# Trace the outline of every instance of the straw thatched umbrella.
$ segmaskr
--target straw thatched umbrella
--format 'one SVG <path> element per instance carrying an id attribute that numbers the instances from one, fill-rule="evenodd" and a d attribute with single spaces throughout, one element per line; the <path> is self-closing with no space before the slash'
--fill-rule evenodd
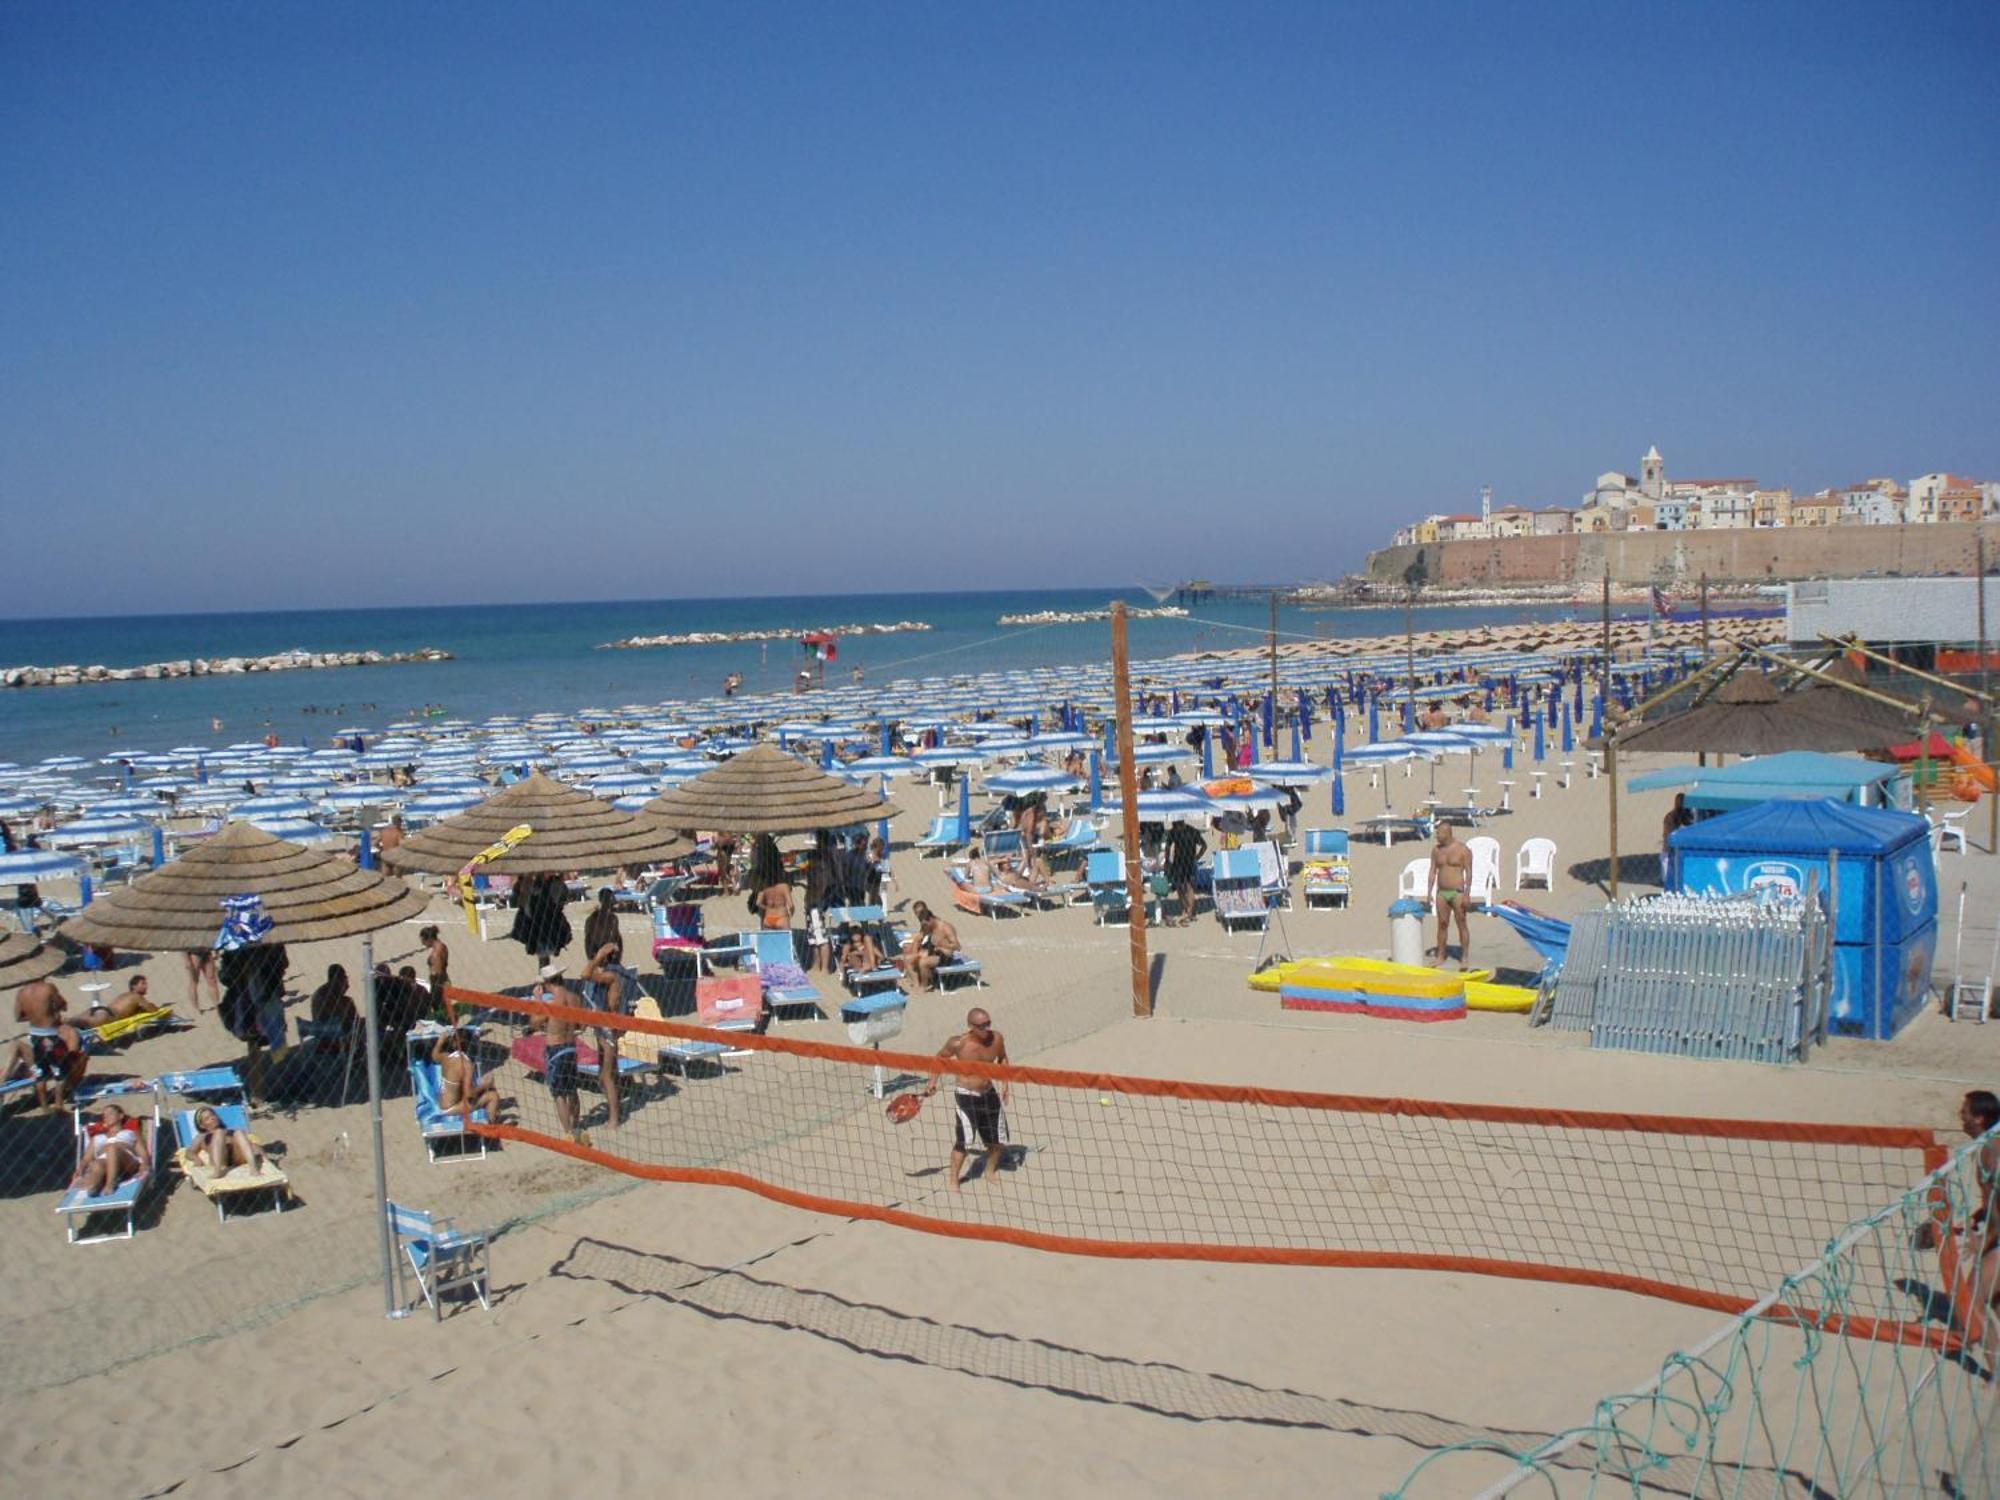
<path id="1" fill-rule="evenodd" d="M 263 942 L 289 944 L 371 933 L 423 913 L 427 899 L 390 875 L 360 868 L 338 855 L 295 845 L 244 822 L 232 822 L 220 833 L 191 848 L 178 859 L 120 888 L 99 894 L 81 914 L 61 926 L 61 936 L 80 944 L 152 951 L 210 949 L 223 922 L 222 900 L 233 896 L 256 895 L 273 926 Z"/>
<path id="2" fill-rule="evenodd" d="M 527 825 L 533 832 L 512 849 L 480 867 L 482 873 L 509 875 L 613 870 L 620 867 L 649 865 L 687 855 L 693 846 L 679 833 L 647 816 L 622 812 L 605 801 L 536 773 L 474 807 L 403 839 L 400 845 L 382 852 L 384 862 L 398 868 L 440 874 L 455 874 L 517 826 Z"/>
<path id="3" fill-rule="evenodd" d="M 56 973 L 64 965 L 65 955 L 61 950 L 44 946 L 34 937 L 25 933 L 16 933 L 0 938 L 0 990 L 9 990 Z"/>
<path id="4" fill-rule="evenodd" d="M 782 834 L 841 828 L 888 817 L 897 812 L 878 793 L 825 772 L 771 746 L 758 744 L 652 800 L 642 811 L 657 822 L 678 829 L 708 829 L 741 834 Z"/>
<path id="5" fill-rule="evenodd" d="M 1648 726 L 1630 730 L 1618 736 L 1619 752 L 1656 751 L 1767 754 L 1790 750 L 1834 752 L 1881 749 L 1911 738 L 1916 715 L 1903 716 L 1882 705 L 1833 688 L 1785 695 L 1759 670 L 1736 671 L 1705 703 Z"/>

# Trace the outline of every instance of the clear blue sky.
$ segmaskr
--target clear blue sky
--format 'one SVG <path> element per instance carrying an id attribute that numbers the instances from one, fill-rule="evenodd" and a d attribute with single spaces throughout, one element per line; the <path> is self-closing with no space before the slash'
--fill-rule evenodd
<path id="1" fill-rule="evenodd" d="M 1120 582 L 1192 574 L 1260 581 L 1337 574 L 1415 513 L 1472 504 L 1482 482 L 1503 502 L 1566 503 L 1658 442 L 1673 474 L 1750 474 L 1802 488 L 1942 468 L 2000 478 L 2000 114 L 1992 108 L 2000 13 L 1996 5 L 1026 5 L 88 4 L 15 2 L 0 9 L 0 506 L 9 540 L 5 614 Z"/>

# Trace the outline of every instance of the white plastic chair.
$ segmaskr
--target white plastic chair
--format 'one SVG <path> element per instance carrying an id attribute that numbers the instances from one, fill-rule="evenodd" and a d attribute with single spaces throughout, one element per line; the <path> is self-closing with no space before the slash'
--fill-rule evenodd
<path id="1" fill-rule="evenodd" d="M 1967 851 L 1965 824 L 1970 808 L 1943 814 L 1932 826 L 1934 854 L 1941 854 L 1947 846 L 1955 844 L 1958 853 L 1964 855 Z"/>
<path id="2" fill-rule="evenodd" d="M 1514 887 L 1517 892 L 1524 888 L 1526 882 L 1539 881 L 1543 888 L 1552 890 L 1553 872 L 1557 854 L 1557 846 L 1554 841 L 1545 837 L 1535 837 L 1524 841 L 1517 853 Z"/>
<path id="3" fill-rule="evenodd" d="M 1501 883 L 1501 852 L 1498 840 L 1490 836 L 1480 835 L 1464 840 L 1472 859 L 1470 886 L 1470 899 L 1475 903 L 1485 902 L 1498 893 Z"/>
<path id="4" fill-rule="evenodd" d="M 1430 860 L 1429 855 L 1409 861 L 1400 873 L 1398 884 L 1398 897 L 1412 897 L 1420 900 L 1427 899 L 1429 892 L 1429 880 Z"/>

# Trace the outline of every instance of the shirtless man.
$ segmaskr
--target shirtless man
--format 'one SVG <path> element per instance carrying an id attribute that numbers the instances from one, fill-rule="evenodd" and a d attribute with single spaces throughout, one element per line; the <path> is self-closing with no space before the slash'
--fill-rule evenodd
<path id="1" fill-rule="evenodd" d="M 543 1017 L 528 1028 L 545 1032 L 544 1076 L 562 1129 L 578 1144 L 591 1145 L 588 1135 L 580 1129 L 577 1090 L 577 1027 L 565 1018 Z M 552 961 L 542 968 L 540 980 L 530 998 L 548 1004 L 584 1008 L 582 998 L 564 984 L 562 963 Z"/>
<path id="2" fill-rule="evenodd" d="M 5 1076 L 33 1076 L 38 1107 L 66 1106 L 84 1075 L 88 1063 L 81 1035 L 64 1017 L 67 1002 L 53 984 L 37 980 L 18 989 L 16 1003 L 16 1019 L 29 1027 L 28 1038 L 14 1042 Z"/>
<path id="3" fill-rule="evenodd" d="M 1464 969 L 1469 958 L 1468 908 L 1471 855 L 1469 848 L 1457 842 L 1451 825 L 1441 822 L 1437 824 L 1436 840 L 1429 868 L 1429 894 L 1438 920 L 1436 958 L 1441 967 L 1448 953 L 1447 936 L 1454 915 L 1460 946 L 1459 968 Z"/>
<path id="4" fill-rule="evenodd" d="M 438 927 L 428 924 L 419 931 L 419 941 L 427 951 L 427 969 L 430 995 L 434 1007 L 442 1008 L 445 1000 L 445 991 L 449 981 L 449 949 L 442 939 Z"/>
<path id="5" fill-rule="evenodd" d="M 1008 1139 L 1003 1108 L 1009 1097 L 1008 1085 L 974 1075 L 954 1074 L 954 1143 L 949 1160 L 950 1187 L 957 1192 L 962 1186 L 961 1173 L 975 1137 L 985 1151 L 984 1180 L 995 1183 Z M 1008 1063 L 1004 1036 L 993 1028 L 989 1013 L 981 1007 L 967 1012 L 966 1031 L 947 1040 L 936 1055 L 942 1062 Z M 938 1077 L 934 1075 L 924 1094 L 927 1098 L 938 1090 Z"/>
<path id="6" fill-rule="evenodd" d="M 385 852 L 397 848 L 404 840 L 403 817 L 399 814 L 392 817 L 389 823 L 380 829 L 376 844 L 378 851 Z"/>
<path id="7" fill-rule="evenodd" d="M 910 971 L 922 988 L 934 990 L 940 987 L 937 977 L 937 969 L 956 960 L 960 952 L 960 940 L 954 928 L 922 902 L 915 902 L 911 912 L 918 918 L 919 930 L 916 950 L 909 960 Z"/>
<path id="8" fill-rule="evenodd" d="M 98 1000 L 92 1002 L 77 1023 L 81 1027 L 94 1028 L 108 1021 L 127 1018 L 159 1008 L 148 994 L 148 979 L 142 974 L 133 978 L 126 992 L 108 1001 Z"/>
<path id="9" fill-rule="evenodd" d="M 1446 729 L 1451 721 L 1440 704 L 1434 703 L 1422 715 L 1421 723 L 1424 729 L 1433 731 Z"/>
<path id="10" fill-rule="evenodd" d="M 440 1070 L 439 1107 L 444 1113 L 462 1113 L 468 1120 L 475 1111 L 484 1110 L 489 1121 L 500 1121 L 500 1093 L 490 1080 L 480 1077 L 469 1056 L 465 1053 L 460 1032 L 453 1027 L 439 1037 L 432 1048 L 432 1058 Z"/>
<path id="11" fill-rule="evenodd" d="M 617 962 L 622 950 L 621 941 L 615 938 L 600 945 L 590 958 L 579 977 L 587 986 L 580 1002 L 585 1008 L 622 1014 L 624 975 Z M 594 1032 L 600 1063 L 600 1083 L 607 1100 L 607 1124 L 615 1130 L 622 1121 L 622 1103 L 617 1065 L 618 1035 L 610 1028 L 597 1028 Z"/>

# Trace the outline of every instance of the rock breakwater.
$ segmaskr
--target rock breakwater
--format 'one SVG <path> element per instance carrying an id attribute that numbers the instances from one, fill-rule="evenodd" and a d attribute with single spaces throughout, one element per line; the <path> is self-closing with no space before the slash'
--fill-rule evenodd
<path id="1" fill-rule="evenodd" d="M 934 628 L 927 622 L 906 620 L 897 622 L 799 628 L 726 631 L 699 631 L 676 634 L 630 637 L 601 644 L 600 649 L 638 649 L 777 640 L 794 640 L 813 635 L 826 635 L 836 637 L 886 635 L 928 631 Z"/>
<path id="2" fill-rule="evenodd" d="M 0 670 L 0 688 L 56 687 L 103 682 L 122 682 L 428 662 L 451 661 L 454 654 L 441 648 L 425 647 L 406 652 L 356 651 L 334 652 L 290 651 L 271 655 L 189 658 L 130 667 L 109 667 L 102 665 L 17 666 Z"/>
<path id="3" fill-rule="evenodd" d="M 1083 611 L 1041 611 L 1030 613 L 1002 615 L 996 623 L 1003 627 L 1104 622 L 1111 617 L 1108 609 Z M 1126 614 L 1129 619 L 1159 618 L 1186 618 L 1190 611 L 1175 605 L 1150 608 L 1128 608 Z"/>

